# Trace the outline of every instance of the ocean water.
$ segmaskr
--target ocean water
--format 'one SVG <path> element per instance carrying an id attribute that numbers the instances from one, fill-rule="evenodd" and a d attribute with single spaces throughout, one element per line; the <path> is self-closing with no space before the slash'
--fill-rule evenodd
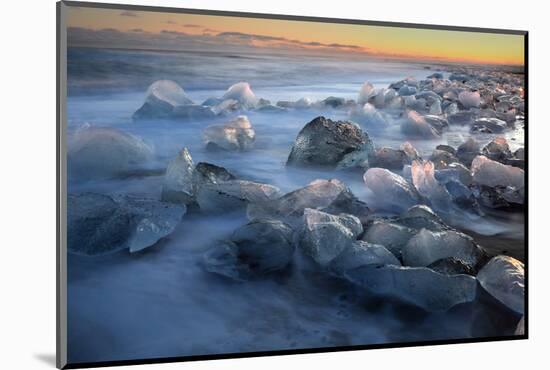
<path id="1" fill-rule="evenodd" d="M 512 334 L 516 319 L 507 312 L 491 311 L 494 304 L 489 297 L 482 297 L 475 303 L 457 306 L 445 313 L 431 314 L 366 295 L 352 286 L 299 266 L 299 261 L 278 278 L 243 283 L 234 283 L 204 272 L 200 266 L 201 255 L 217 240 L 223 238 L 247 221 L 243 213 L 226 215 L 187 215 L 171 236 L 140 253 L 129 255 L 126 251 L 99 257 L 68 256 L 69 362 L 82 362 L 355 345 Z M 154 148 L 155 158 L 152 165 L 160 173 L 180 149 L 187 147 L 196 163 L 204 161 L 224 167 L 240 177 L 277 186 L 284 192 L 299 188 L 318 178 L 338 178 L 345 182 L 357 196 L 368 203 L 373 200 L 360 175 L 341 172 L 285 168 L 285 163 L 296 135 L 305 124 L 320 115 L 335 119 L 346 119 L 346 112 L 310 110 L 279 113 L 249 112 L 248 117 L 256 132 L 255 149 L 240 153 L 206 152 L 201 131 L 208 125 L 227 121 L 222 118 L 206 121 L 177 122 L 164 120 L 133 122 L 131 116 L 143 103 L 147 87 L 158 79 L 170 79 L 179 83 L 193 101 L 199 103 L 210 97 L 220 97 L 231 84 L 248 81 L 257 96 L 274 102 L 308 97 L 313 100 L 334 96 L 355 99 L 363 82 L 368 80 L 378 88 L 410 76 L 422 80 L 437 67 L 420 63 L 291 55 L 252 55 L 209 52 L 181 53 L 68 48 L 68 132 L 72 132 L 84 124 L 117 128 L 140 137 Z M 68 192 L 128 193 L 160 197 L 162 175 L 108 180 L 83 180 L 69 175 Z M 497 234 L 522 239 L 523 220 L 501 217 L 497 214 L 469 223 L 465 220 L 456 220 L 461 228 L 485 235 Z M 428 156 L 438 144 L 460 145 L 469 135 L 466 130 L 454 128 L 439 140 L 411 140 L 422 156 Z M 376 146 L 399 147 L 405 140 L 396 126 L 383 133 L 369 133 Z M 513 151 L 523 145 L 523 130 L 506 133 Z M 477 135 L 482 144 L 491 141 L 494 135 Z M 501 320 L 497 329 L 493 320 Z"/>

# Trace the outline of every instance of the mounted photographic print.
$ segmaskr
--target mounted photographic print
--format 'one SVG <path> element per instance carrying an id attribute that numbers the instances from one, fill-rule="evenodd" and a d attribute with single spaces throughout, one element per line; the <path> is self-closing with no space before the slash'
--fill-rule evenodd
<path id="1" fill-rule="evenodd" d="M 68 368 L 487 341 L 527 338 L 527 31 L 501 30 L 91 3 L 60 2 L 58 12 L 58 366 Z"/>

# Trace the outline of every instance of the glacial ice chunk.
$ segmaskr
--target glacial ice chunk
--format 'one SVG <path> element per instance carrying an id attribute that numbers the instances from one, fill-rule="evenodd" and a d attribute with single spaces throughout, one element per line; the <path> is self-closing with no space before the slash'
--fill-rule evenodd
<path id="1" fill-rule="evenodd" d="M 188 204 L 192 203 L 194 199 L 193 180 L 194 165 L 190 154 L 187 148 L 183 148 L 173 160 L 168 164 L 164 179 L 161 198 L 164 201 L 176 203 Z"/>
<path id="2" fill-rule="evenodd" d="M 414 230 L 409 228 L 395 223 L 383 221 L 375 221 L 368 225 L 361 239 L 369 243 L 382 245 L 395 255 L 395 256 L 400 258 L 402 250 L 409 240 L 417 232 Z"/>
<path id="3" fill-rule="evenodd" d="M 126 174 L 136 169 L 143 168 L 153 157 L 153 149 L 141 139 L 135 136 L 113 128 L 88 126 L 80 127 L 68 140 L 68 156 L 69 176 L 75 176 L 85 178 L 108 178 Z"/>
<path id="4" fill-rule="evenodd" d="M 419 202 L 420 198 L 416 190 L 402 177 L 386 169 L 378 168 L 371 168 L 362 176 L 367 187 L 373 192 L 379 208 L 390 210 L 394 210 L 401 211 L 406 209 Z"/>
<path id="5" fill-rule="evenodd" d="M 413 161 L 411 170 L 412 172 L 412 181 L 419 194 L 420 194 L 429 200 L 433 207 L 439 210 L 446 211 L 450 208 L 451 198 L 447 191 L 435 178 L 435 170 L 433 162 L 429 161 L 420 161 Z"/>
<path id="6" fill-rule="evenodd" d="M 422 267 L 428 266 L 438 260 L 451 257 L 458 259 L 462 261 L 473 268 L 475 268 L 486 259 L 486 253 L 475 243 L 471 237 L 453 230 L 434 232 L 423 228 L 419 233 L 412 237 L 402 251 L 403 260 L 405 265 L 409 266 Z"/>
<path id="7" fill-rule="evenodd" d="M 292 240 L 293 231 L 289 226 L 280 221 L 274 220 L 255 220 L 235 230 L 228 241 L 221 242 L 206 253 L 203 259 L 205 270 L 240 281 L 263 276 L 286 268 L 290 263 L 295 250 Z"/>
<path id="8" fill-rule="evenodd" d="M 425 267 L 406 267 L 389 265 L 380 267 L 370 266 L 365 266 L 349 271 L 345 275 L 350 281 L 367 289 L 376 294 L 393 297 L 405 302 L 415 305 L 427 311 L 436 312 L 446 311 L 458 304 L 474 301 L 476 294 L 477 283 L 474 277 L 467 275 L 444 275 Z"/>
<path id="9" fill-rule="evenodd" d="M 429 139 L 438 138 L 440 135 L 437 130 L 428 123 L 425 118 L 414 110 L 410 110 L 407 114 L 407 118 L 402 121 L 401 126 L 401 132 L 406 135 L 412 137 L 417 137 Z"/>
<path id="10" fill-rule="evenodd" d="M 305 208 L 303 220 L 304 224 L 300 234 L 299 244 L 303 251 L 310 256 L 321 266 L 326 266 L 344 250 L 362 233 L 363 229 L 360 220 L 355 216 L 344 214 L 337 216 L 309 208 Z"/>
<path id="11" fill-rule="evenodd" d="M 172 233 L 186 211 L 185 206 L 174 205 L 151 199 L 128 196 L 110 196 L 92 193 L 83 193 L 68 195 L 67 221 L 68 225 L 68 250 L 74 253 L 88 255 L 99 255 L 127 248 L 133 253 L 153 245 L 162 238 Z"/>
<path id="12" fill-rule="evenodd" d="M 503 304 L 519 314 L 524 314 L 524 264 L 512 257 L 500 255 L 493 258 L 478 272 L 477 279 L 482 287 L 490 294 Z"/>
<path id="13" fill-rule="evenodd" d="M 363 241 L 356 241 L 352 243 L 330 262 L 330 270 L 340 275 L 341 275 L 348 271 L 364 266 L 376 266 L 393 265 L 400 266 L 401 264 L 397 258 L 387 249 L 381 245 L 373 244 Z"/>
<path id="14" fill-rule="evenodd" d="M 362 107 L 360 106 L 355 107 L 350 111 L 349 118 L 353 121 L 358 123 L 369 129 L 376 130 L 382 130 L 387 128 L 389 124 L 385 117 L 370 103 L 365 103 Z"/>
<path id="15" fill-rule="evenodd" d="M 222 125 L 212 125 L 207 127 L 203 132 L 203 139 L 208 150 L 213 150 L 246 151 L 251 149 L 255 140 L 255 132 L 250 122 L 246 116 L 242 115 Z"/>
<path id="16" fill-rule="evenodd" d="M 277 198 L 281 196 L 280 190 L 275 186 L 243 180 L 232 180 L 223 182 L 203 184 L 196 193 L 196 200 L 201 210 L 208 212 L 225 212 L 234 210 L 245 207 L 250 203 L 263 203 Z"/>
<path id="17" fill-rule="evenodd" d="M 144 104 L 134 113 L 133 118 L 138 119 L 163 118 L 168 118 L 172 116 L 176 108 L 188 106 L 202 107 L 194 104 L 192 100 L 188 98 L 184 91 L 176 82 L 169 80 L 159 80 L 150 85 L 146 93 L 146 98 Z M 185 109 L 180 112 L 183 116 Z"/>
<path id="18" fill-rule="evenodd" d="M 474 92 L 468 91 L 462 91 L 458 96 L 458 98 L 460 102 L 466 109 L 479 107 L 479 106 L 481 102 L 481 98 L 479 92 L 475 91 Z"/>
<path id="19" fill-rule="evenodd" d="M 247 109 L 255 108 L 258 102 L 258 99 L 253 92 L 248 82 L 240 82 L 231 86 L 225 93 L 222 97 L 222 100 L 226 100 L 230 99 L 238 101 L 241 105 Z"/>
<path id="20" fill-rule="evenodd" d="M 374 87 L 371 83 L 367 81 L 362 86 L 360 90 L 357 102 L 358 104 L 363 105 L 369 102 L 369 99 L 375 95 L 375 91 Z"/>
<path id="21" fill-rule="evenodd" d="M 494 187 L 501 186 L 506 187 L 510 186 L 519 189 L 524 188 L 525 175 L 522 169 L 508 165 L 505 165 L 490 159 L 484 156 L 477 156 L 472 162 L 471 169 L 473 177 L 473 181 L 478 184 Z"/>

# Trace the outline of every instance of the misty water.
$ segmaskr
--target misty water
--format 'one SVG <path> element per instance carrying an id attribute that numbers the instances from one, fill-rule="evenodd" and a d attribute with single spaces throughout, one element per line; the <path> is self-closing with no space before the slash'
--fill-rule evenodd
<path id="1" fill-rule="evenodd" d="M 79 362 L 311 348 L 434 340 L 512 334 L 517 318 L 500 308 L 488 297 L 483 295 L 473 303 L 459 305 L 444 313 L 429 313 L 395 302 L 372 297 L 349 284 L 320 273 L 299 257 L 284 274 L 268 279 L 239 283 L 205 272 L 200 265 L 201 256 L 215 241 L 226 237 L 239 226 L 247 222 L 244 212 L 219 215 L 186 214 L 174 233 L 142 252 L 133 254 L 123 251 L 103 256 L 68 255 L 68 345 L 70 362 Z M 210 124 L 227 122 L 228 117 L 182 122 L 166 120 L 132 121 L 132 115 L 143 103 L 147 87 L 158 79 L 170 79 L 179 83 L 194 102 L 200 103 L 208 98 L 221 96 L 231 84 L 248 81 L 257 96 L 275 102 L 306 97 L 316 100 L 332 96 L 355 99 L 362 84 L 368 80 L 376 87 L 383 87 L 409 76 L 422 79 L 433 73 L 432 66 L 420 63 L 311 56 L 225 54 L 209 52 L 173 53 L 69 48 L 68 56 L 68 129 L 69 135 L 83 125 L 113 127 L 141 138 L 154 148 L 155 157 L 148 175 L 103 180 L 85 179 L 69 174 L 68 189 L 70 193 L 87 192 L 110 194 L 126 193 L 160 198 L 164 168 L 183 147 L 187 147 L 195 163 L 207 162 L 222 166 L 239 177 L 277 186 L 285 193 L 303 186 L 316 179 L 338 178 L 351 188 L 355 195 L 368 204 L 374 201 L 359 173 L 286 168 L 285 163 L 296 135 L 305 124 L 320 115 L 333 119 L 347 119 L 346 111 L 309 109 L 274 113 L 248 112 L 248 117 L 256 132 L 255 149 L 245 152 L 212 152 L 205 149 L 201 131 Z M 438 144 L 460 145 L 470 134 L 467 129 L 454 127 L 436 140 L 411 140 L 404 138 L 397 126 L 382 133 L 368 132 L 376 146 L 397 148 L 405 141 L 410 141 L 422 156 L 428 157 Z M 495 213 L 470 222 L 468 217 L 457 219 L 454 226 L 486 236 L 499 235 L 523 243 L 523 219 Z M 512 151 L 523 146 L 523 130 L 519 128 L 505 133 Z M 479 134 L 475 137 L 483 146 L 494 138 L 493 134 Z"/>

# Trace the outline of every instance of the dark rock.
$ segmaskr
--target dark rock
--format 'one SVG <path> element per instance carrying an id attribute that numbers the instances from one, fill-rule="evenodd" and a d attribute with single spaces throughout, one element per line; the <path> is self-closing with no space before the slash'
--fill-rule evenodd
<path id="1" fill-rule="evenodd" d="M 449 257 L 447 258 L 440 259 L 427 266 L 431 269 L 442 274 L 448 275 L 465 274 L 475 276 L 475 270 L 469 265 L 465 263 L 461 260 L 453 257 Z"/>

